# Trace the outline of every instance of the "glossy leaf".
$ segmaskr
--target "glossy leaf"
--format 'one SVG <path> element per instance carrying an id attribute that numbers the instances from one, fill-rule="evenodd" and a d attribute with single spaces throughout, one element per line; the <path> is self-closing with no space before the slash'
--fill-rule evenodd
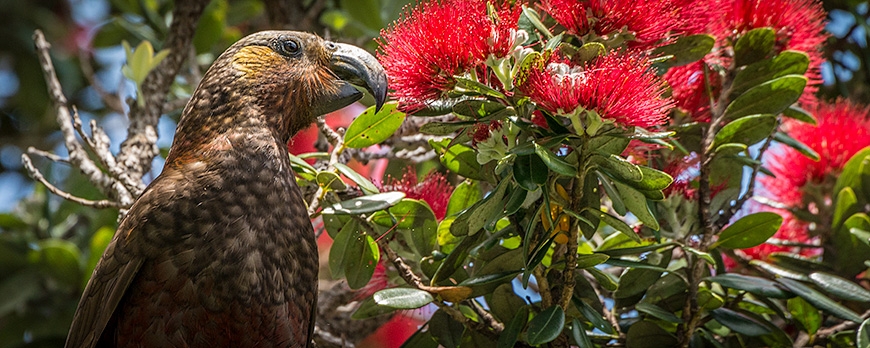
<path id="1" fill-rule="evenodd" d="M 715 37 L 705 34 L 699 34 L 697 35 L 683 36 L 676 40 L 674 43 L 656 48 L 652 54 L 656 56 L 674 56 L 664 63 L 670 67 L 685 65 L 700 60 L 711 51 L 715 43 Z"/>
<path id="2" fill-rule="evenodd" d="M 358 185 L 361 190 L 366 194 L 375 194 L 380 192 L 378 188 L 368 179 L 361 175 L 351 168 L 344 164 L 340 163 L 337 163 L 333 166 L 342 174 Z"/>
<path id="3" fill-rule="evenodd" d="M 734 120 L 745 116 L 759 114 L 765 114 L 776 115 L 782 112 L 797 101 L 802 93 L 807 82 L 806 76 L 798 75 L 787 75 L 764 83 L 750 89 L 738 97 L 727 106 L 725 113 L 727 118 Z"/>
<path id="4" fill-rule="evenodd" d="M 835 185 L 833 192 L 839 193 L 844 187 L 851 187 L 857 197 L 870 197 L 870 147 L 866 147 L 858 152 L 849 159 L 843 167 L 843 169 Z M 864 198 L 863 203 L 867 203 L 870 198 Z"/>
<path id="5" fill-rule="evenodd" d="M 449 198 L 447 207 L 446 216 L 453 216 L 470 207 L 475 203 L 482 199 L 482 194 L 480 190 L 480 185 L 478 181 L 470 181 L 466 180 L 457 185 Z"/>
<path id="6" fill-rule="evenodd" d="M 592 163 L 598 166 L 616 180 L 626 182 L 637 182 L 643 180 L 643 173 L 638 166 L 617 155 L 601 156 L 603 155 L 596 155 L 591 157 Z"/>
<path id="7" fill-rule="evenodd" d="M 330 190 L 341 191 L 346 189 L 347 187 L 338 174 L 330 171 L 322 171 L 317 173 L 316 180 L 319 186 L 326 188 Z"/>
<path id="8" fill-rule="evenodd" d="M 345 275 L 348 285 L 351 289 L 360 289 L 368 283 L 380 258 L 380 252 L 377 244 L 372 237 L 366 234 L 353 231 L 347 245 L 344 265 L 345 269 Z"/>
<path id="9" fill-rule="evenodd" d="M 801 282 L 786 278 L 780 278 L 778 281 L 799 296 L 803 298 L 816 307 L 842 319 L 849 320 L 861 324 L 862 320 L 858 314 L 829 298 L 823 294 L 801 283 Z"/>
<path id="10" fill-rule="evenodd" d="M 454 114 L 476 118 L 482 118 L 503 110 L 506 108 L 503 104 L 496 102 L 489 101 L 481 99 L 467 99 L 459 102 L 453 106 L 453 112 Z"/>
<path id="11" fill-rule="evenodd" d="M 577 168 L 554 154 L 546 147 L 536 144 L 535 147 L 535 152 L 548 168 L 561 175 L 569 177 L 574 177 L 577 173 Z"/>
<path id="12" fill-rule="evenodd" d="M 372 216 L 372 221 L 382 226 L 389 227 L 395 227 L 399 229 L 406 230 L 410 233 L 413 244 L 419 255 L 425 256 L 430 254 L 434 248 L 437 235 L 437 221 L 434 213 L 425 201 L 405 198 L 388 209 L 392 217 L 386 214 L 378 213 Z M 396 219 L 394 226 L 393 217 Z"/>
<path id="13" fill-rule="evenodd" d="M 775 117 L 770 115 L 753 115 L 740 118 L 727 124 L 717 133 L 711 146 L 714 149 L 721 145 L 729 143 L 739 143 L 748 145 L 752 145 L 770 136 L 776 127 L 777 121 Z"/>
<path id="14" fill-rule="evenodd" d="M 529 155 L 523 155 L 516 158 L 513 165 L 513 175 L 517 182 L 523 189 L 531 191 L 537 190 L 541 185 L 545 184 L 548 176 L 548 170 L 545 170 L 545 164 L 538 155 L 534 154 Z"/>
<path id="15" fill-rule="evenodd" d="M 867 303 L 870 303 L 870 291 L 867 290 L 851 281 L 835 275 L 823 272 L 813 272 L 808 275 L 809 279 L 820 288 L 842 299 Z"/>
<path id="16" fill-rule="evenodd" d="M 753 63 L 764 59 L 772 53 L 776 39 L 776 32 L 771 28 L 756 28 L 747 32 L 740 37 L 734 45 L 734 49 L 735 65 L 739 67 Z"/>
<path id="17" fill-rule="evenodd" d="M 350 317 L 357 320 L 370 318 L 386 314 L 395 312 L 397 310 L 391 307 L 383 306 L 377 304 L 372 297 L 368 297 L 368 298 L 361 302 L 359 306 L 356 310 Z"/>
<path id="18" fill-rule="evenodd" d="M 712 249 L 720 246 L 725 248 L 736 249 L 750 248 L 761 244 L 774 235 L 782 223 L 783 219 L 780 215 L 772 212 L 760 212 L 745 216 L 729 226 L 719 235 L 719 239 L 710 248 Z"/>
<path id="19" fill-rule="evenodd" d="M 814 150 L 805 144 L 793 138 L 786 133 L 782 132 L 776 132 L 773 139 L 779 142 L 796 150 L 800 153 L 807 157 L 816 161 L 820 160 L 819 154 Z"/>
<path id="20" fill-rule="evenodd" d="M 430 303 L 434 300 L 431 294 L 422 290 L 410 288 L 390 288 L 378 291 L 374 293 L 373 298 L 378 305 L 385 306 L 397 309 L 416 309 L 424 306 Z"/>
<path id="21" fill-rule="evenodd" d="M 385 209 L 399 202 L 405 197 L 405 193 L 401 192 L 387 192 L 366 196 L 360 197 L 340 202 L 328 207 L 325 207 L 322 212 L 324 214 L 362 214 L 371 213 L 376 211 Z"/>
<path id="22" fill-rule="evenodd" d="M 659 230 L 660 227 L 656 218 L 651 211 L 646 198 L 642 193 L 625 184 L 618 182 L 614 182 L 615 185 L 619 192 L 622 201 L 628 210 L 634 214 L 644 225 L 654 230 Z"/>
<path id="23" fill-rule="evenodd" d="M 810 336 L 814 335 L 820 327 L 822 323 L 822 318 L 818 310 L 801 297 L 795 297 L 787 300 L 787 307 L 793 318 L 800 323 Z"/>
<path id="24" fill-rule="evenodd" d="M 457 144 L 447 147 L 450 143 L 450 139 L 445 139 L 439 142 L 429 141 L 435 152 L 440 155 L 439 159 L 446 168 L 455 173 L 470 179 L 481 180 L 486 180 L 481 172 L 482 169 L 476 158 L 476 151 L 467 145 L 461 144 Z"/>
<path id="25" fill-rule="evenodd" d="M 370 107 L 349 125 L 344 137 L 344 145 L 350 148 L 363 148 L 380 143 L 389 138 L 402 124 L 406 116 L 406 114 L 398 110 L 398 103 L 387 103 L 377 112 L 375 112 L 374 106 Z"/>
<path id="26" fill-rule="evenodd" d="M 866 319 L 860 326 L 858 330 L 856 339 L 857 347 L 864 348 L 870 348 L 870 319 Z"/>
<path id="27" fill-rule="evenodd" d="M 544 310 L 533 318 L 529 323 L 527 333 L 528 343 L 532 345 L 539 345 L 550 342 L 557 338 L 564 328 L 565 322 L 565 316 L 564 312 L 560 306 L 553 306 Z"/>
<path id="28" fill-rule="evenodd" d="M 775 282 L 762 278 L 734 273 L 724 273 L 716 276 L 707 278 L 706 280 L 720 284 L 725 287 L 749 292 L 759 296 L 783 299 L 793 297 L 791 293 L 784 290 Z"/>
<path id="29" fill-rule="evenodd" d="M 528 306 L 522 306 L 505 327 L 499 337 L 497 345 L 498 348 L 510 348 L 514 346 L 519 336 L 526 324 L 528 319 Z"/>
<path id="30" fill-rule="evenodd" d="M 577 318 L 572 319 L 571 327 L 572 337 L 577 345 L 581 348 L 592 348 L 594 347 L 592 343 L 589 339 L 585 332 L 585 329 Z"/>
<path id="31" fill-rule="evenodd" d="M 719 308 L 710 312 L 712 317 L 721 324 L 741 334 L 748 336 L 759 336 L 771 333 L 771 330 L 762 323 L 757 321 L 750 317 L 738 312 L 725 308 Z"/>
<path id="32" fill-rule="evenodd" d="M 605 223 L 636 242 L 640 242 L 641 238 L 637 234 L 628 224 L 621 220 L 611 215 L 596 209 L 587 208 L 583 211 L 593 214 Z M 577 218 L 579 215 L 573 213 L 565 209 L 565 212 Z"/>
<path id="33" fill-rule="evenodd" d="M 630 326 L 626 335 L 626 347 L 631 348 L 666 348 L 678 346 L 678 340 L 671 334 L 655 323 L 647 320 L 641 320 Z"/>
<path id="34" fill-rule="evenodd" d="M 747 90 L 757 85 L 776 78 L 792 74 L 801 75 L 805 73 L 809 65 L 809 59 L 806 53 L 797 51 L 783 51 L 774 58 L 762 60 L 749 65 L 737 73 L 732 84 L 732 93 L 738 95 Z"/>

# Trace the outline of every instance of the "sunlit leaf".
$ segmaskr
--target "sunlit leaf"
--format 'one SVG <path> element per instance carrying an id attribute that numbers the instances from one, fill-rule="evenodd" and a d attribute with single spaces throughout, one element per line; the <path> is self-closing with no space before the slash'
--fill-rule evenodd
<path id="1" fill-rule="evenodd" d="M 344 145 L 350 148 L 363 148 L 380 143 L 389 138 L 402 124 L 406 116 L 406 114 L 398 110 L 398 103 L 386 103 L 379 111 L 375 112 L 375 106 L 370 107 L 350 124 L 344 136 Z"/>

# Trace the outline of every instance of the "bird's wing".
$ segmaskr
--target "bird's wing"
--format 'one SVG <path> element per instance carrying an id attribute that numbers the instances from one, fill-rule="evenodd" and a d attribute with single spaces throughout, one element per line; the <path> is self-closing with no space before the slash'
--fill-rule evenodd
<path id="1" fill-rule="evenodd" d="M 85 289 L 77 309 L 65 346 L 67 348 L 94 348 L 129 286 L 135 277 L 144 261 L 141 257 L 123 259 L 118 257 L 118 236 L 126 233 L 126 231 L 119 229 L 114 240 L 108 245 L 104 254 L 98 263 L 92 276 Z"/>

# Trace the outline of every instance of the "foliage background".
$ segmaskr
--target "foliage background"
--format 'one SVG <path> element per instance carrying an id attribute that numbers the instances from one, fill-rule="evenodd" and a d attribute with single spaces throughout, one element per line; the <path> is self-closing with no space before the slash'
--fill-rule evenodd
<path id="1" fill-rule="evenodd" d="M 0 13 L 3 18 L 0 34 L 0 214 L 0 347 L 39 346 L 58 346 L 62 342 L 81 289 L 99 255 L 90 252 L 92 245 L 107 241 L 116 226 L 117 209 L 95 210 L 74 204 L 47 193 L 42 186 L 33 184 L 21 167 L 20 154 L 29 147 L 62 151 L 61 141 L 32 43 L 33 29 L 42 29 L 53 46 L 52 55 L 65 92 L 85 120 L 93 119 L 106 129 L 115 144 L 125 137 L 126 119 L 94 89 L 93 78 L 107 93 L 118 95 L 122 101 L 135 93 L 135 85 L 122 76 L 120 69 L 125 57 L 120 44 L 123 39 L 135 46 L 146 39 L 159 48 L 164 37 L 172 1 L 136 0 L 28 1 L 0 0 Z M 379 30 L 397 18 L 407 0 L 311 0 L 305 1 L 215 0 L 210 3 L 198 27 L 195 42 L 195 64 L 189 65 L 172 89 L 170 101 L 182 101 L 190 91 L 197 72 L 205 69 L 217 54 L 243 35 L 259 30 L 278 27 L 312 31 L 374 50 Z M 828 28 L 835 35 L 826 46 L 825 85 L 820 92 L 827 98 L 843 96 L 866 104 L 870 103 L 870 26 L 867 3 L 863 1 L 835 0 L 823 2 L 832 22 Z M 101 196 L 77 171 L 45 161 L 36 165 L 62 188 L 79 196 L 96 199 Z M 161 118 L 159 147 L 166 153 L 181 108 L 177 106 Z M 403 165 L 395 162 L 387 172 L 399 177 Z M 157 174 L 162 164 L 159 158 L 155 160 L 152 176 Z M 273 18 L 281 13 L 294 14 L 294 18 Z M 289 7 L 302 10 L 282 12 L 278 9 Z M 420 174 L 425 174 L 430 167 L 420 167 Z"/>

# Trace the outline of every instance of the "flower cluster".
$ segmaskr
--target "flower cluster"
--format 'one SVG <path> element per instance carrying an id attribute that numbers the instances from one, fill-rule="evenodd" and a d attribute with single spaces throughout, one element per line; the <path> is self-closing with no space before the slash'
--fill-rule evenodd
<path id="1" fill-rule="evenodd" d="M 693 21 L 681 21 L 678 7 L 670 0 L 607 1 L 606 1 L 548 0 L 544 0 L 540 7 L 566 28 L 567 32 L 575 35 L 582 36 L 592 33 L 607 40 L 620 36 L 626 40 L 629 47 L 650 47 L 666 38 L 669 33 L 678 33 L 684 31 L 680 24 Z"/>
<path id="2" fill-rule="evenodd" d="M 696 12 L 694 22 L 702 24 L 699 28 L 690 31 L 709 33 L 716 38 L 718 47 L 702 62 L 672 69 L 664 76 L 671 86 L 678 101 L 678 106 L 688 112 L 697 120 L 703 121 L 709 119 L 709 97 L 703 80 L 705 64 L 708 72 L 716 65 L 728 67 L 732 62 L 732 57 L 728 56 L 731 51 L 723 48 L 733 45 L 739 37 L 752 29 L 770 27 L 776 29 L 775 51 L 792 50 L 804 52 L 809 56 L 810 64 L 806 74 L 808 83 L 800 100 L 801 104 L 807 107 L 817 104 L 815 93 L 821 83 L 820 65 L 823 61 L 820 49 L 827 36 L 823 31 L 825 24 L 825 11 L 817 0 L 727 0 L 715 2 L 696 0 L 692 5 L 705 10 Z M 716 73 L 707 73 L 710 78 L 710 89 L 714 96 L 718 96 L 722 84 Z"/>
<path id="3" fill-rule="evenodd" d="M 381 188 L 381 192 L 395 191 L 404 192 L 407 198 L 421 200 L 425 201 L 430 207 L 439 221 L 445 217 L 449 198 L 454 188 L 442 173 L 435 171 L 431 172 L 424 177 L 422 181 L 419 181 L 414 167 L 407 167 L 403 173 L 401 179 L 397 179 L 390 177 L 387 181 Z"/>
<path id="4" fill-rule="evenodd" d="M 822 205 L 828 204 L 835 179 L 839 176 L 847 160 L 864 147 L 870 146 L 870 108 L 857 105 L 846 100 L 839 100 L 832 104 L 822 104 L 808 110 L 816 116 L 818 124 L 814 125 L 793 121 L 787 121 L 784 127 L 793 138 L 802 142 L 819 154 L 820 159 L 816 161 L 805 156 L 792 148 L 784 146 L 777 147 L 766 153 L 764 160 L 765 164 L 776 177 L 764 176 L 758 179 L 762 186 L 760 196 L 780 204 L 789 209 L 807 209 L 818 213 Z M 753 248 L 741 250 L 749 258 L 764 258 L 773 252 L 794 252 L 805 256 L 818 254 L 819 250 L 814 248 L 804 249 L 778 245 L 777 241 L 806 244 L 812 240 L 808 222 L 802 221 L 784 209 L 766 208 L 776 212 L 784 217 L 783 225 L 769 242 Z"/>
<path id="5" fill-rule="evenodd" d="M 382 31 L 378 57 L 391 79 L 391 86 L 395 89 L 394 96 L 406 110 L 415 111 L 440 98 L 455 85 L 455 76 L 467 73 L 479 67 L 491 56 L 501 58 L 509 54 L 515 45 L 518 17 L 521 9 L 519 5 L 511 5 L 507 2 L 496 6 L 496 11 L 488 16 L 487 9 L 490 2 L 482 0 L 443 0 L 422 2 L 408 12 L 391 27 Z"/>
<path id="6" fill-rule="evenodd" d="M 555 53 L 541 69 L 531 69 L 525 81 L 518 85 L 519 90 L 526 94 L 541 108 L 553 114 L 568 115 L 579 109 L 597 112 L 603 119 L 610 119 L 620 124 L 629 126 L 652 127 L 666 122 L 668 113 L 673 106 L 673 100 L 664 96 L 665 87 L 663 81 L 649 70 L 650 64 L 647 58 L 639 54 L 613 51 L 581 66 L 575 66 Z"/>

